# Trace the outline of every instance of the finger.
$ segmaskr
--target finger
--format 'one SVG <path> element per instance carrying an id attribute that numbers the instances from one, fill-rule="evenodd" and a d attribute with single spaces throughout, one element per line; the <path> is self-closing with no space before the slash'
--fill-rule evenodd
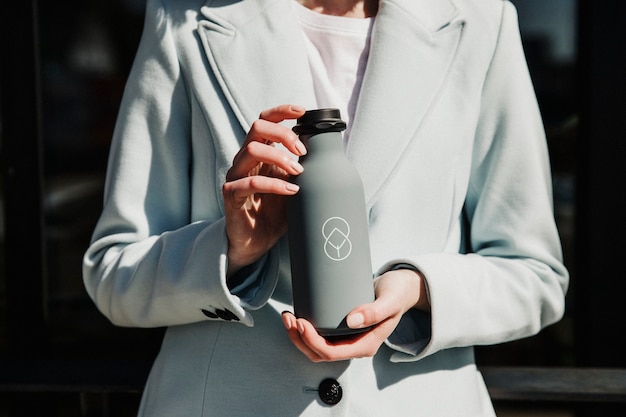
<path id="1" fill-rule="evenodd" d="M 322 359 L 311 349 L 307 346 L 301 338 L 296 319 L 294 315 L 288 312 L 283 312 L 282 317 L 283 323 L 287 331 L 288 336 L 292 343 L 310 360 L 314 362 L 320 362 Z"/>
<path id="2" fill-rule="evenodd" d="M 264 119 L 258 119 L 253 124 L 246 138 L 246 144 L 251 141 L 255 141 L 265 143 L 270 142 L 283 144 L 287 149 L 296 155 L 302 155 L 306 154 L 306 148 L 293 131 L 287 127 Z"/>
<path id="3" fill-rule="evenodd" d="M 364 328 L 378 323 L 390 317 L 401 315 L 416 304 L 421 291 L 420 287 L 423 283 L 419 275 L 410 270 L 397 270 L 388 272 L 374 280 L 376 299 L 374 302 L 357 307 L 348 314 L 347 319 L 348 326 L 352 328 Z"/>
<path id="4" fill-rule="evenodd" d="M 338 339 L 332 342 L 319 335 L 311 323 L 303 319 L 297 319 L 298 329 L 300 334 L 300 338 L 307 348 L 312 351 L 316 358 L 320 358 L 316 361 L 338 361 L 356 358 L 371 356 L 375 354 L 386 337 L 380 337 L 381 331 L 374 332 L 375 329 L 343 339 Z"/>
<path id="5" fill-rule="evenodd" d="M 261 112 L 259 118 L 277 123 L 278 123 L 284 120 L 297 118 L 301 116 L 305 113 L 305 108 L 301 106 L 294 105 L 288 104 L 283 104 L 270 109 L 265 110 Z"/>
<path id="6" fill-rule="evenodd" d="M 388 318 L 394 316 L 399 313 L 398 307 L 391 302 L 389 302 L 387 298 L 382 297 L 377 299 L 373 302 L 359 306 L 350 312 L 346 318 L 346 322 L 350 328 L 357 329 L 365 328 L 379 324 Z"/>
<path id="7" fill-rule="evenodd" d="M 302 165 L 283 150 L 257 142 L 253 141 L 245 145 L 236 157 L 231 168 L 227 173 L 226 180 L 230 181 L 247 176 L 259 163 L 263 163 L 279 167 L 290 175 L 297 175 L 302 173 L 303 169 Z"/>
<path id="8" fill-rule="evenodd" d="M 224 201 L 235 208 L 241 208 L 246 202 L 248 197 L 257 193 L 264 194 L 289 195 L 293 195 L 298 192 L 299 188 L 297 185 L 281 179 L 262 176 L 252 176 L 225 183 L 223 187 L 223 191 Z"/>
<path id="9" fill-rule="evenodd" d="M 265 143 L 270 142 L 283 144 L 288 150 L 296 155 L 302 155 L 306 154 L 306 148 L 295 133 L 289 127 L 264 119 L 257 119 L 252 125 L 246 137 L 246 141 L 243 146 L 251 141 L 255 141 Z"/>

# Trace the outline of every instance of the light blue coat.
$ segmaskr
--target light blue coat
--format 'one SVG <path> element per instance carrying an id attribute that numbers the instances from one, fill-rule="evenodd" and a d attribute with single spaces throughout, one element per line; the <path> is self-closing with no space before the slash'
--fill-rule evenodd
<path id="1" fill-rule="evenodd" d="M 113 140 L 103 213 L 84 259 L 84 284 L 100 310 L 116 325 L 141 327 L 170 326 L 148 382 L 140 414 L 144 416 L 288 417 L 299 416 L 489 416 L 494 414 L 482 379 L 474 364 L 473 345 L 498 343 L 531 335 L 562 317 L 568 276 L 562 264 L 559 237 L 552 217 L 550 169 L 542 125 L 521 46 L 514 7 L 503 0 L 382 0 L 373 31 L 370 56 L 346 154 L 363 177 L 369 212 L 373 270 L 380 274 L 398 262 L 414 265 L 427 277 L 432 314 L 409 313 L 375 357 L 335 363 L 311 364 L 289 341 L 281 322 L 280 311 L 291 308 L 289 265 L 285 242 L 281 240 L 253 270 L 254 283 L 231 293 L 225 283 L 227 245 L 221 189 L 227 171 L 250 126 L 261 110 L 285 103 L 316 107 L 302 34 L 292 12 L 292 0 L 149 0 L 143 38 L 128 83 Z M 314 390 L 325 377 L 336 378 L 343 386 L 344 397 L 335 407 L 322 404 Z"/>

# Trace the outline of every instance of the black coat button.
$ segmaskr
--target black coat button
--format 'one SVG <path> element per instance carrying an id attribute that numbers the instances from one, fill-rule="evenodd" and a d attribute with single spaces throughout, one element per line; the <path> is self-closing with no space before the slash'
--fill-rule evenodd
<path id="1" fill-rule="evenodd" d="M 338 403 L 342 398 L 343 391 L 341 386 L 337 380 L 331 378 L 327 378 L 320 383 L 318 389 L 318 393 L 321 400 L 326 404 L 330 405 L 334 405 Z"/>
<path id="2" fill-rule="evenodd" d="M 219 317 L 218 315 L 206 309 L 201 309 L 202 313 L 206 316 L 213 319 L 218 319 Z"/>
<path id="3" fill-rule="evenodd" d="M 227 309 L 215 309 L 215 312 L 212 312 L 206 309 L 201 309 L 202 313 L 206 316 L 213 319 L 221 319 L 227 321 L 240 321 L 239 317 L 234 314 L 234 313 Z"/>
<path id="4" fill-rule="evenodd" d="M 234 313 L 227 309 L 216 309 L 215 312 L 222 320 L 229 321 L 239 321 L 239 319 Z"/>

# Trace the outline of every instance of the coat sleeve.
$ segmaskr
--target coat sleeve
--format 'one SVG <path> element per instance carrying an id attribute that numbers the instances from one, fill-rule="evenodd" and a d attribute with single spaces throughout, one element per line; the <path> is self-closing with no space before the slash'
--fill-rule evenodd
<path id="1" fill-rule="evenodd" d="M 397 361 L 415 360 L 447 348 L 494 344 L 534 335 L 544 327 L 559 320 L 564 313 L 565 295 L 568 284 L 568 274 L 562 263 L 561 246 L 553 215 L 551 176 L 544 130 L 522 48 L 515 10 L 509 2 L 503 2 L 504 6 L 497 44 L 484 84 L 480 117 L 476 133 L 470 180 L 465 205 L 469 254 L 430 254 L 403 261 L 412 264 L 423 273 L 427 281 L 431 306 L 431 317 L 417 311 L 407 314 L 387 343 L 399 352 L 391 359 Z"/>
<path id="2" fill-rule="evenodd" d="M 234 321 L 252 325 L 253 321 L 247 309 L 259 308 L 270 296 L 277 278 L 278 262 L 273 250 L 256 267 L 247 269 L 256 280 L 255 291 L 246 290 L 246 301 L 232 294 L 226 283 L 227 255 L 227 241 L 224 217 L 218 217 L 190 223 L 192 189 L 189 176 L 191 161 L 191 116 L 190 101 L 174 44 L 170 16 L 160 0 L 149 0 L 147 8 L 143 36 L 128 80 L 113 137 L 107 174 L 103 211 L 83 260 L 83 278 L 88 293 L 102 313 L 114 323 L 122 326 L 155 327 L 189 323 L 212 319 Z"/>

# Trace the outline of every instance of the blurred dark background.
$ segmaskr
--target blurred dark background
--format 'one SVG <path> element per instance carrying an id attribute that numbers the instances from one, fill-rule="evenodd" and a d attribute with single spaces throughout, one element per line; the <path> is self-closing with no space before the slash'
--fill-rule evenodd
<path id="1" fill-rule="evenodd" d="M 158 350 L 163 329 L 125 329 L 113 327 L 97 311 L 82 288 L 81 260 L 100 210 L 108 147 L 124 85 L 142 29 L 145 0 L 5 0 L 0 7 L 1 53 L 0 188 L 0 364 L 0 417 L 22 415 L 72 416 L 87 415 L 90 407 L 106 407 L 99 415 L 132 416 L 136 411 L 140 394 L 131 390 L 90 401 L 88 386 L 83 393 L 35 390 L 28 384 L 30 376 L 50 368 L 50 385 L 64 364 L 68 364 L 66 376 L 81 372 L 80 364 L 97 367 L 103 381 L 118 373 L 144 373 Z M 620 263 L 625 251 L 626 110 L 625 9 L 624 2 L 580 0 L 515 0 L 529 65 L 545 123 L 552 160 L 556 219 L 561 233 L 566 263 L 572 275 L 565 319 L 534 337 L 512 343 L 476 349 L 479 363 L 486 366 L 594 367 L 625 368 L 626 278 Z M 622 404 L 595 405 L 567 404 L 545 407 L 504 404 L 501 414 L 536 415 L 613 415 L 626 409 Z"/>

